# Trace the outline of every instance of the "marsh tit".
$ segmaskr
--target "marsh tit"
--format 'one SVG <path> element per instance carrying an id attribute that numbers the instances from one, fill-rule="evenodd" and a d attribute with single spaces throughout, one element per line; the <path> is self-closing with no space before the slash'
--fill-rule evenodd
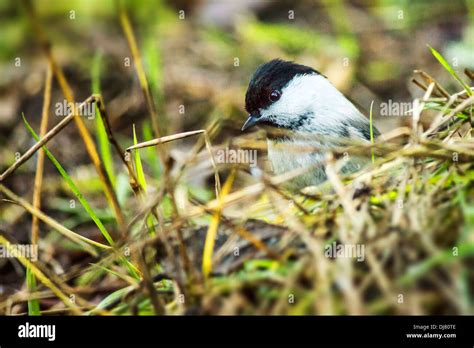
<path id="1" fill-rule="evenodd" d="M 246 131 L 254 126 L 261 126 L 267 129 L 268 157 L 275 174 L 281 174 L 302 167 L 312 167 L 308 172 L 294 179 L 291 186 L 298 188 L 318 184 L 327 179 L 324 166 L 325 152 L 351 140 L 370 141 L 370 123 L 346 97 L 334 87 L 328 79 L 313 68 L 287 61 L 276 59 L 259 66 L 253 75 L 246 92 L 245 106 L 249 115 L 241 130 Z M 366 160 L 360 157 L 354 157 L 348 159 L 342 168 L 342 172 L 352 172 L 361 168 Z M 374 137 L 380 135 L 379 131 L 373 126 Z M 298 152 L 298 146 L 303 149 Z"/>

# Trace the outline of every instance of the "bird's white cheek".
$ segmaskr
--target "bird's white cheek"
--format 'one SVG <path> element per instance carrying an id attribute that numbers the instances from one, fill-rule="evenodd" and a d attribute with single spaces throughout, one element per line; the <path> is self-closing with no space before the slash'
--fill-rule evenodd
<path id="1" fill-rule="evenodd" d="M 261 112 L 263 117 L 275 116 L 280 117 L 283 119 L 289 120 L 293 117 L 298 115 L 305 111 L 305 105 L 300 103 L 296 100 L 288 98 L 284 98 L 273 104 L 269 107 Z"/>
<path id="2" fill-rule="evenodd" d="M 317 96 L 314 95 L 314 93 L 306 92 L 301 92 L 299 93 L 293 89 L 288 90 L 284 92 L 286 92 L 279 101 L 271 105 L 266 111 L 268 115 L 274 115 L 283 117 L 288 120 L 298 119 L 301 115 L 316 111 L 315 110 L 315 106 L 317 105 Z"/>

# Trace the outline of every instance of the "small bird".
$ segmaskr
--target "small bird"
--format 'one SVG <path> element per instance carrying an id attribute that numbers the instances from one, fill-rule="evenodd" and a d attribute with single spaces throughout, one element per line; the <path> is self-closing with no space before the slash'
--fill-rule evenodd
<path id="1" fill-rule="evenodd" d="M 346 97 L 334 87 L 328 79 L 313 68 L 288 61 L 274 59 L 258 67 L 251 79 L 245 96 L 245 107 L 249 115 L 242 128 L 243 132 L 257 125 L 267 129 L 268 157 L 275 174 L 281 174 L 303 167 L 312 167 L 312 169 L 291 181 L 290 188 L 300 188 L 318 184 L 326 180 L 324 161 L 324 152 L 352 140 L 370 141 L 370 123 Z M 352 156 L 342 168 L 343 173 L 354 172 L 361 168 L 368 161 L 364 158 Z M 373 137 L 380 135 L 379 131 L 373 126 Z"/>

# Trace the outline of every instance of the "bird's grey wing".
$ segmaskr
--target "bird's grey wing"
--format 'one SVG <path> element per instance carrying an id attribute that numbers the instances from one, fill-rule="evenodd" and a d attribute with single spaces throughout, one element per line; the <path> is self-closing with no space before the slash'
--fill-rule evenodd
<path id="1" fill-rule="evenodd" d="M 350 138 L 350 136 L 356 134 L 361 138 L 366 139 L 364 140 L 370 141 L 371 137 L 370 135 L 371 131 L 370 123 L 368 119 L 361 115 L 360 117 L 354 118 L 350 118 L 344 121 L 342 126 L 344 134 L 348 134 Z M 375 126 L 374 126 L 372 126 L 374 138 L 376 138 L 381 134 Z"/>

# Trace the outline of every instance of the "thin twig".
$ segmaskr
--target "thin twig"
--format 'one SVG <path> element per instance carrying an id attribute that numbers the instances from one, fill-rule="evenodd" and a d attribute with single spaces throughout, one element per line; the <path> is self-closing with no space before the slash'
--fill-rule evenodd
<path id="1" fill-rule="evenodd" d="M 142 189 L 138 180 L 135 172 L 131 164 L 131 161 L 127 160 L 124 155 L 124 151 L 114 136 L 112 129 L 110 125 L 109 116 L 102 97 L 100 94 L 95 94 L 94 97 L 96 104 L 99 109 L 100 116 L 102 119 L 108 138 L 109 142 L 113 145 L 120 158 L 127 168 L 128 172 L 129 172 L 130 184 L 134 192 L 137 193 Z"/>
<path id="2" fill-rule="evenodd" d="M 46 144 L 54 137 L 65 127 L 72 121 L 77 114 L 71 113 L 62 120 L 54 127 L 42 137 L 40 141 L 39 141 L 25 152 L 25 153 L 0 175 L 0 182 L 2 182 L 10 175 L 19 167 L 31 157 L 33 156 L 35 152 L 39 150 L 42 146 Z M 78 108 L 80 111 L 85 105 L 94 101 L 94 97 L 90 95 Z"/>
<path id="3" fill-rule="evenodd" d="M 10 199 L 15 201 L 30 213 L 30 214 L 35 215 L 42 221 L 68 238 L 84 247 L 91 255 L 97 256 L 97 251 L 90 246 L 91 245 L 98 247 L 102 249 L 111 249 L 111 247 L 87 238 L 68 229 L 58 222 L 34 207 L 28 202 L 22 198 L 18 196 L 6 187 L 0 183 L 0 192 L 2 192 Z"/>
<path id="4" fill-rule="evenodd" d="M 50 64 L 48 64 L 43 103 L 42 115 L 40 127 L 40 138 L 44 137 L 47 131 L 49 115 L 49 109 L 51 97 L 52 68 Z M 36 171 L 34 184 L 33 199 L 33 206 L 39 210 L 41 209 L 41 192 L 43 177 L 43 172 L 45 151 L 41 149 L 38 154 Z M 34 214 L 32 218 L 31 242 L 34 246 L 38 243 L 39 227 L 39 218 Z"/>
<path id="5" fill-rule="evenodd" d="M 120 23 L 125 35 L 134 60 L 134 64 L 140 84 L 143 93 L 146 101 L 147 107 L 150 113 L 151 122 L 156 137 L 160 138 L 164 134 L 158 122 L 158 117 L 149 86 L 143 66 L 141 57 L 131 23 L 124 5 L 122 1 L 118 1 L 118 6 Z M 164 167 L 166 166 L 166 152 L 163 148 L 158 148 L 158 153 Z"/>
<path id="6" fill-rule="evenodd" d="M 205 130 L 195 130 L 197 131 L 192 131 L 174 134 L 174 135 L 165 136 L 155 139 L 148 141 L 147 141 L 128 147 L 125 151 L 129 152 L 133 150 L 163 144 L 172 141 L 184 138 L 198 134 L 201 134 L 205 132 Z"/>
<path id="7" fill-rule="evenodd" d="M 433 94 L 437 95 L 438 97 L 440 93 L 444 97 L 448 98 L 451 96 L 450 95 L 435 79 L 425 72 L 421 70 L 415 70 L 414 73 L 420 75 L 428 85 L 432 83 L 434 83 L 436 88 L 439 92 L 439 93 L 434 92 Z"/>

